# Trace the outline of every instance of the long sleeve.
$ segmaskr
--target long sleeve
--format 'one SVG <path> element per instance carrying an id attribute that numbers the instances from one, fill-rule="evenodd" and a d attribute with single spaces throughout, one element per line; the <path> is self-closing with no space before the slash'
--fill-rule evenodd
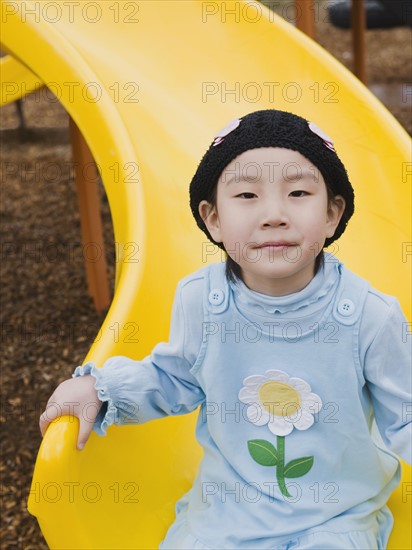
<path id="1" fill-rule="evenodd" d="M 381 436 L 387 447 L 398 455 L 408 463 L 412 463 L 412 389 L 411 338 L 410 327 L 396 299 L 376 292 L 373 301 L 373 307 L 369 307 L 368 321 L 360 328 L 368 343 L 364 358 L 364 374 L 372 399 L 376 422 Z M 381 323 L 379 329 L 372 331 L 372 327 L 376 325 L 376 319 Z"/>
<path id="2" fill-rule="evenodd" d="M 182 296 L 184 285 L 179 283 L 175 297 L 172 315 L 169 342 L 156 345 L 150 355 L 139 362 L 122 356 L 115 356 L 108 359 L 100 369 L 91 362 L 76 368 L 73 377 L 90 374 L 96 378 L 95 388 L 103 405 L 94 425 L 94 430 L 100 435 L 105 435 L 107 427 L 114 423 L 118 425 L 131 424 L 139 424 L 168 415 L 176 415 L 188 413 L 196 409 L 205 399 L 204 393 L 190 371 L 201 345 L 201 336 L 202 314 L 198 304 L 202 302 L 197 299 L 195 304 L 190 304 L 190 297 L 198 293 L 192 284 L 191 292 L 186 292 L 187 312 L 190 318 L 186 320 Z"/>

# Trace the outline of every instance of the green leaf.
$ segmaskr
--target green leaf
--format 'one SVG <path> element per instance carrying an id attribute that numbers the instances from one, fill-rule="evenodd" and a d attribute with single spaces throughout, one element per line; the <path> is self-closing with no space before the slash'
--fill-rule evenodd
<path id="1" fill-rule="evenodd" d="M 276 448 L 270 442 L 265 440 L 256 439 L 254 440 L 248 440 L 248 447 L 250 454 L 255 461 L 259 464 L 263 466 L 276 466 L 278 462 L 278 453 Z"/>
<path id="2" fill-rule="evenodd" d="M 288 478 L 293 478 L 300 477 L 304 475 L 309 472 L 313 465 L 314 457 L 310 456 L 311 457 L 302 457 L 291 461 L 287 464 L 285 466 L 284 472 L 284 476 Z"/>

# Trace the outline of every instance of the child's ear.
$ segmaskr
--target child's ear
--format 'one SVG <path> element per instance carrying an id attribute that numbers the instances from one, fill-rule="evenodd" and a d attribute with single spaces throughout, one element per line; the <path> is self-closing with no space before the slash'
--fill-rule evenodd
<path id="1" fill-rule="evenodd" d="M 221 234 L 220 229 L 220 224 L 216 206 L 212 206 L 210 203 L 205 200 L 200 202 L 198 209 L 199 213 L 207 228 L 214 241 L 219 243 L 222 242 Z"/>
<path id="2" fill-rule="evenodd" d="M 333 236 L 338 225 L 341 219 L 345 209 L 346 205 L 345 199 L 341 196 L 337 195 L 329 202 L 328 206 L 326 226 L 326 236 L 329 238 Z"/>

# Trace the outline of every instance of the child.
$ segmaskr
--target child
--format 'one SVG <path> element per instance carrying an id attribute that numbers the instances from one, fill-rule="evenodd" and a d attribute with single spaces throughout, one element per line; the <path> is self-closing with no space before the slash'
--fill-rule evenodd
<path id="1" fill-rule="evenodd" d="M 79 449 L 84 445 L 93 427 L 102 436 L 110 424 L 141 423 L 168 415 L 185 414 L 200 406 L 196 435 L 205 452 L 193 488 L 176 503 L 176 519 L 159 548 L 164 549 L 385 549 L 394 520 L 385 503 L 400 480 L 400 464 L 394 453 L 410 462 L 411 425 L 405 407 L 410 401 L 411 376 L 409 347 L 402 337 L 404 317 L 396 299 L 377 291 L 323 249 L 341 236 L 354 210 L 354 194 L 346 172 L 333 147 L 332 140 L 314 124 L 292 114 L 276 110 L 262 110 L 233 121 L 218 134 L 201 161 L 190 187 L 190 206 L 199 228 L 228 254 L 226 262 L 206 266 L 179 282 L 174 303 L 169 343 L 160 343 L 142 362 L 112 356 L 100 370 L 90 363 L 76 369 L 73 379 L 63 382 L 56 390 L 40 420 L 42 434 L 57 413 L 67 414 L 64 403 L 79 402 L 74 413 L 80 418 Z M 394 452 L 387 450 L 371 432 L 374 417 L 384 443 Z M 91 403 L 95 404 L 96 418 L 90 418 Z M 83 418 L 82 409 L 87 406 L 88 418 Z"/>

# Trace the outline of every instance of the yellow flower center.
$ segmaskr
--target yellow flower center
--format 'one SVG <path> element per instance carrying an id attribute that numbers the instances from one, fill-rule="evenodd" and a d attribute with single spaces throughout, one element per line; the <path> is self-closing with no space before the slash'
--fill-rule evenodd
<path id="1" fill-rule="evenodd" d="M 299 392 L 289 385 L 278 381 L 269 381 L 262 384 L 259 390 L 259 399 L 264 409 L 268 411 L 271 415 L 280 416 L 292 416 L 301 408 L 301 400 Z"/>

